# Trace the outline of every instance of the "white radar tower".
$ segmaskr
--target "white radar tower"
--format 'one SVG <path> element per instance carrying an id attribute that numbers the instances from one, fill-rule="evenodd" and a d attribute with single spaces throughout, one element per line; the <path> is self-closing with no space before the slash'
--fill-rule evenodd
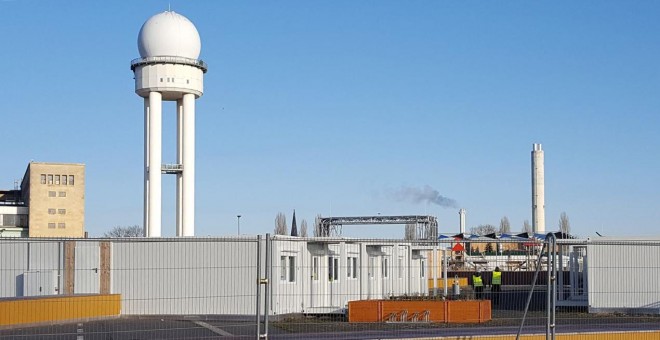
<path id="1" fill-rule="evenodd" d="M 161 237 L 162 200 L 161 193 L 161 177 L 163 173 L 176 175 L 176 236 L 194 236 L 195 210 L 195 100 L 203 95 L 203 76 L 208 67 L 199 57 L 201 49 L 201 42 L 199 34 L 194 24 L 185 17 L 172 11 L 166 11 L 150 17 L 143 25 L 138 35 L 138 46 L 140 57 L 131 61 L 131 68 L 135 77 L 135 92 L 144 99 L 144 166 L 144 234 L 148 237 Z M 162 101 L 175 101 L 177 109 L 177 164 L 162 164 Z"/>

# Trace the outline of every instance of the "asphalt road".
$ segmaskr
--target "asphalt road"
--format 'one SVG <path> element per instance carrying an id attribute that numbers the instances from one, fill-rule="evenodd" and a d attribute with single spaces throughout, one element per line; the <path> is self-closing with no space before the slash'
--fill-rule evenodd
<path id="1" fill-rule="evenodd" d="M 196 317 L 139 318 L 122 317 L 118 319 L 67 324 L 0 330 L 0 339 L 46 339 L 105 340 L 174 339 L 255 339 L 255 326 L 253 322 L 232 320 L 200 316 Z M 446 336 L 463 336 L 517 334 L 520 319 L 498 319 L 488 324 L 476 325 L 418 324 L 351 324 L 347 322 L 313 319 L 302 322 L 292 321 L 282 321 L 271 323 L 269 330 L 269 339 L 383 339 Z M 600 318 L 592 317 L 563 319 L 558 315 L 557 333 L 572 332 L 604 332 L 660 330 L 660 317 L 630 318 Z M 524 327 L 523 334 L 545 333 L 545 321 L 538 318 L 532 318 L 532 323 Z"/>

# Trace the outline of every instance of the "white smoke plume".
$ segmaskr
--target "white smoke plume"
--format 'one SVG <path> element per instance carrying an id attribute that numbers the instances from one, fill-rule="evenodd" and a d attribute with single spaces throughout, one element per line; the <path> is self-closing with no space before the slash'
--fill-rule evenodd
<path id="1" fill-rule="evenodd" d="M 397 190 L 393 193 L 393 197 L 399 201 L 409 201 L 415 203 L 432 203 L 442 207 L 450 208 L 454 208 L 458 207 L 457 202 L 453 199 L 440 195 L 439 191 L 434 189 L 430 185 L 426 185 L 422 188 L 410 187 L 403 187 Z"/>

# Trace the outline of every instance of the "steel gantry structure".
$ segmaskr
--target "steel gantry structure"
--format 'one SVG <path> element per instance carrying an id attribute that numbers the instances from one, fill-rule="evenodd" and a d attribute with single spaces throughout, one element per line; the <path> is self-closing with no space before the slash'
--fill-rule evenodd
<path id="1" fill-rule="evenodd" d="M 320 216 L 316 218 L 315 224 L 316 236 L 327 237 L 341 236 L 343 225 L 381 225 L 392 224 L 415 225 L 415 231 L 413 239 L 426 240 L 432 240 L 437 238 L 438 232 L 438 225 L 436 216 L 423 215 L 387 216 L 376 216 L 339 217 L 324 217 Z"/>

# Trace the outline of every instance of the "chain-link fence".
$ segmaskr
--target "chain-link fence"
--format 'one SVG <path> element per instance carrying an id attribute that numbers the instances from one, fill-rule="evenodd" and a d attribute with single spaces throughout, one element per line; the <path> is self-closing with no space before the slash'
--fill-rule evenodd
<path id="1" fill-rule="evenodd" d="M 79 339 L 244 338 L 296 339 L 477 337 L 509 334 L 509 338 L 534 334 L 544 337 L 589 336 L 604 339 L 624 339 L 623 332 L 660 338 L 660 240 L 585 240 L 546 238 L 460 237 L 427 241 L 327 238 L 304 238 L 268 235 L 264 237 L 238 238 L 42 240 L 28 239 L 0 240 L 0 339 L 74 338 Z M 67 299 L 91 297 L 93 307 L 68 300 L 46 300 L 53 298 Z M 41 303 L 31 315 L 25 302 Z M 112 313 L 113 296 L 118 296 L 116 314 Z"/>

